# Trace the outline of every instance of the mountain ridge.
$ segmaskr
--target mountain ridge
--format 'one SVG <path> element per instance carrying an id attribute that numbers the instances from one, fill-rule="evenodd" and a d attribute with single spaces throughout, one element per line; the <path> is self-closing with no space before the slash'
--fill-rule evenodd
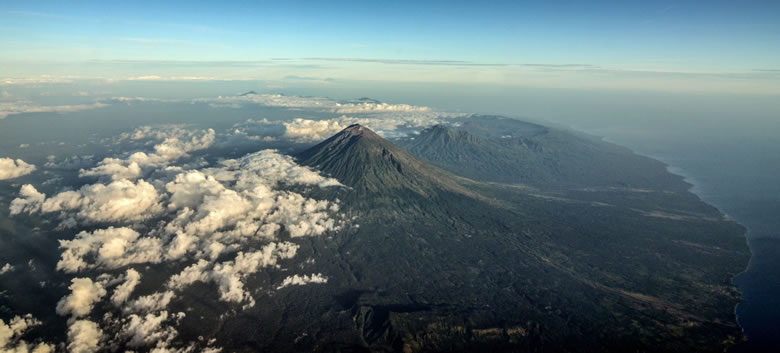
<path id="1" fill-rule="evenodd" d="M 667 172 L 661 162 L 639 155 L 626 148 L 605 142 L 587 138 L 561 130 L 542 127 L 538 125 L 508 118 L 489 117 L 482 119 L 471 118 L 459 126 L 437 125 L 422 131 L 412 138 L 396 139 L 396 143 L 417 157 L 455 174 L 479 181 L 521 184 L 550 189 L 597 187 L 617 187 L 659 189 L 673 187 L 673 191 L 686 192 L 688 186 L 682 179 Z M 500 127 L 490 127 L 498 121 Z"/>

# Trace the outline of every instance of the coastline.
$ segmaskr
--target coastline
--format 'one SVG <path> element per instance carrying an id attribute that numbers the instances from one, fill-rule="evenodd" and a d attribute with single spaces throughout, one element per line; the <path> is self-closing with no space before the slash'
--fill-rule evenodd
<path id="1" fill-rule="evenodd" d="M 737 279 L 744 274 L 750 269 L 754 259 L 754 251 L 751 244 L 750 237 L 751 230 L 749 226 L 731 215 L 723 209 L 723 205 L 719 205 L 717 201 L 704 188 L 704 184 L 685 170 L 682 166 L 676 165 L 661 156 L 633 151 L 638 154 L 659 161 L 665 165 L 667 172 L 681 177 L 684 182 L 690 185 L 688 192 L 694 194 L 702 201 L 718 210 L 723 215 L 725 219 L 735 222 L 745 229 L 742 235 L 747 246 L 750 255 L 749 260 L 745 268 L 740 272 L 731 277 L 731 284 L 738 288 L 741 298 L 740 302 L 735 305 L 733 311 L 737 324 L 740 328 L 743 334 L 743 339 L 747 339 L 745 327 L 741 323 L 739 312 L 739 308 L 745 301 L 743 288 L 737 283 Z M 738 343 L 730 348 L 726 351 L 732 351 L 742 343 Z"/>

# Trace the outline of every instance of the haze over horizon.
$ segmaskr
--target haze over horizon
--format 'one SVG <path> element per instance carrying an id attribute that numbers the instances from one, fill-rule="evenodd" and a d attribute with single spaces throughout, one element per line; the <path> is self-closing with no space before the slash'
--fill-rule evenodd
<path id="1" fill-rule="evenodd" d="M 170 81 L 217 80 L 311 81 L 326 84 L 332 81 L 362 81 L 371 86 L 383 82 L 428 82 L 592 89 L 647 90 L 670 92 L 780 95 L 780 5 L 775 1 L 740 3 L 728 1 L 699 2 L 695 1 L 614 2 L 610 1 L 534 3 L 503 1 L 481 4 L 470 2 L 395 2 L 391 4 L 301 1 L 272 4 L 245 2 L 144 2 L 129 4 L 110 2 L 5 1 L 0 7 L 0 63 L 4 68 L 0 79 L 7 83 L 85 79 Z"/>

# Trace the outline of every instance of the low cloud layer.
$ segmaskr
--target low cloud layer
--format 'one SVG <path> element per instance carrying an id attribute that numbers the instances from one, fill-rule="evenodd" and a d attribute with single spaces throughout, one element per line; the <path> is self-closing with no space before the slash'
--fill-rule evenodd
<path id="1" fill-rule="evenodd" d="M 48 198 L 31 185 L 27 184 L 23 186 L 20 192 L 21 197 L 12 201 L 10 208 L 12 216 L 23 212 L 32 213 L 58 213 L 64 227 L 73 227 L 80 223 L 89 224 L 112 222 L 128 222 L 143 221 L 161 212 L 160 195 L 154 186 L 143 180 L 134 182 L 126 179 L 120 179 L 107 184 L 96 184 L 86 185 L 76 191 L 65 191 Z"/>
<path id="2" fill-rule="evenodd" d="M 328 278 L 324 276 L 320 273 L 315 274 L 301 276 L 296 274 L 296 275 L 286 277 L 283 281 L 281 285 L 276 288 L 281 289 L 290 286 L 297 286 L 315 283 L 327 283 Z"/>
<path id="3" fill-rule="evenodd" d="M 9 263 L 7 263 L 1 267 L 0 268 L 0 275 L 2 275 L 11 272 L 15 270 L 15 267 Z"/>
<path id="4" fill-rule="evenodd" d="M 90 314 L 96 302 L 100 301 L 101 298 L 106 295 L 106 291 L 101 283 L 94 282 L 89 278 L 74 278 L 69 288 L 71 293 L 60 300 L 57 305 L 56 310 L 57 314 L 64 316 L 70 316 L 74 318 L 79 318 Z"/>
<path id="5" fill-rule="evenodd" d="M 429 107 L 404 104 L 391 104 L 365 99 L 343 102 L 321 97 L 304 97 L 273 94 L 256 94 L 251 92 L 240 96 L 219 97 L 215 99 L 202 99 L 195 102 L 204 102 L 222 107 L 229 106 L 239 107 L 245 105 L 254 104 L 272 107 L 279 107 L 306 112 L 328 113 L 334 117 L 317 119 L 299 118 L 288 121 L 273 121 L 266 119 L 252 119 L 234 125 L 232 135 L 243 136 L 255 141 L 267 141 L 271 139 L 283 138 L 300 143 L 308 143 L 322 141 L 350 125 L 358 123 L 368 127 L 382 136 L 389 138 L 402 137 L 434 125 L 451 123 L 455 119 L 468 117 L 470 115 L 436 111 Z"/>
<path id="6" fill-rule="evenodd" d="M 139 151 L 122 158 L 106 158 L 93 168 L 81 170 L 80 176 L 94 182 L 74 189 L 47 194 L 30 184 L 24 184 L 10 206 L 11 215 L 28 214 L 50 215 L 59 220 L 59 229 L 76 235 L 60 240 L 61 253 L 56 270 L 77 276 L 71 280 L 68 294 L 60 299 L 54 310 L 68 319 L 67 348 L 75 352 L 95 352 L 108 347 L 125 346 L 141 350 L 176 352 L 199 350 L 219 351 L 208 342 L 183 343 L 177 340 L 179 322 L 187 318 L 184 313 L 171 311 L 170 304 L 177 301 L 187 288 L 197 282 L 213 285 L 220 300 L 239 309 L 255 306 L 257 291 L 247 287 L 247 281 L 261 271 L 279 271 L 293 265 L 300 246 L 295 241 L 301 237 L 318 236 L 341 229 L 345 221 L 339 215 L 340 206 L 338 200 L 320 200 L 305 196 L 306 189 L 343 187 L 337 180 L 325 177 L 274 150 L 263 150 L 234 159 L 222 160 L 218 165 L 194 167 L 179 161 L 188 159 L 190 152 L 209 148 L 217 137 L 214 130 L 171 128 L 156 129 L 144 127 L 120 136 L 117 140 L 151 146 L 154 152 Z M 326 276 L 317 274 L 286 279 L 284 283 L 270 284 L 269 290 L 308 283 L 326 283 Z M 159 281 L 159 275 L 147 276 L 149 264 L 160 264 L 178 269 L 154 291 L 153 281 Z M 137 166 L 138 171 L 127 172 Z"/>
<path id="7" fill-rule="evenodd" d="M 12 115 L 28 113 L 66 113 L 101 108 L 108 106 L 107 104 L 101 103 L 66 105 L 55 105 L 51 106 L 34 104 L 26 101 L 18 101 L 16 102 L 0 102 L 0 120 Z"/>
<path id="8" fill-rule="evenodd" d="M 15 178 L 29 174 L 36 170 L 36 166 L 32 164 L 29 164 L 20 159 L 15 160 L 10 158 L 0 158 L 0 180 L 3 180 Z"/>
<path id="9" fill-rule="evenodd" d="M 196 99 L 194 102 L 200 102 L 212 104 L 219 106 L 232 106 L 244 104 L 254 104 L 272 107 L 280 107 L 301 110 L 306 110 L 335 113 L 340 114 L 364 114 L 398 112 L 412 113 L 421 112 L 432 112 L 433 109 L 423 106 L 417 106 L 405 104 L 395 104 L 385 103 L 367 99 L 343 102 L 323 97 L 313 97 L 291 96 L 279 94 L 258 94 L 253 92 L 249 92 L 245 94 L 237 96 L 222 96 L 215 98 Z"/>
<path id="10" fill-rule="evenodd" d="M 158 139 L 163 141 L 154 146 L 154 153 L 136 152 L 124 159 L 114 158 L 106 158 L 93 168 L 81 171 L 80 176 L 105 176 L 115 180 L 120 179 L 135 179 L 141 177 L 145 171 L 166 166 L 170 163 L 188 155 L 188 153 L 208 148 L 215 142 L 215 131 L 211 129 L 193 131 L 179 128 L 165 129 L 156 129 L 146 126 L 135 130 L 132 134 L 123 134 L 118 141 L 131 140 Z"/>
<path id="11" fill-rule="evenodd" d="M 74 353 L 93 353 L 97 351 L 101 348 L 100 343 L 103 338 L 103 333 L 98 324 L 88 320 L 77 320 L 70 325 L 68 329 L 68 343 L 67 347 L 69 352 Z"/>
<path id="12" fill-rule="evenodd" d="M 14 316 L 7 324 L 4 320 L 0 319 L 0 352 L 7 353 L 47 353 L 54 352 L 54 346 L 47 343 L 30 343 L 22 339 L 26 331 L 33 327 L 41 325 L 40 321 L 34 318 L 29 314 L 22 316 Z"/>

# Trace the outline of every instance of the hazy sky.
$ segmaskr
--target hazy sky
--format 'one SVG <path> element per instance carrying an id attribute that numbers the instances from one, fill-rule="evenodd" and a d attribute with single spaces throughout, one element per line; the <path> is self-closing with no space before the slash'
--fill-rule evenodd
<path id="1" fill-rule="evenodd" d="M 325 82 L 341 79 L 416 82 L 493 83 L 570 88 L 637 88 L 659 90 L 780 94 L 780 1 L 697 1 L 531 2 L 513 1 L 488 3 L 448 1 L 425 3 L 398 1 L 357 5 L 340 1 L 234 2 L 112 2 L 4 1 L 0 5 L 0 78 L 10 82 L 38 77 L 173 80 L 198 79 L 306 79 Z"/>

